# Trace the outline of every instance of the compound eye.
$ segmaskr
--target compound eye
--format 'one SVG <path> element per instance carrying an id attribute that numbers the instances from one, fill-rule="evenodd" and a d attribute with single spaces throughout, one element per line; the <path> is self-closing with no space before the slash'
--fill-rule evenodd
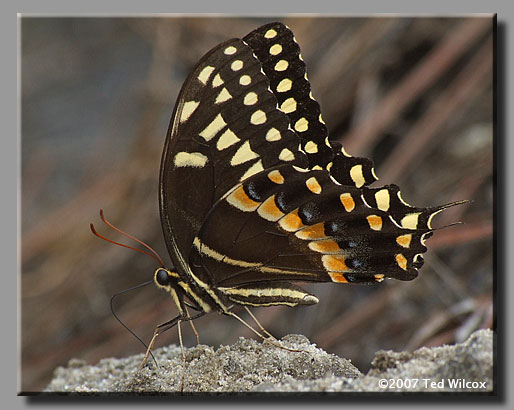
<path id="1" fill-rule="evenodd" d="M 164 269 L 160 269 L 156 272 L 156 276 L 155 276 L 157 283 L 158 283 L 163 286 L 165 286 L 169 284 L 169 276 L 168 272 Z"/>

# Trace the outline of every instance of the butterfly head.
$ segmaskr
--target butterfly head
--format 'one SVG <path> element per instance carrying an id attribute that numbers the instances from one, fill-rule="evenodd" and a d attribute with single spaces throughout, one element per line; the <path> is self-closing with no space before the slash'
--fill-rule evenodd
<path id="1" fill-rule="evenodd" d="M 159 288 L 168 289 L 171 287 L 175 288 L 177 284 L 179 278 L 179 274 L 166 268 L 160 267 L 154 272 L 154 282 Z"/>

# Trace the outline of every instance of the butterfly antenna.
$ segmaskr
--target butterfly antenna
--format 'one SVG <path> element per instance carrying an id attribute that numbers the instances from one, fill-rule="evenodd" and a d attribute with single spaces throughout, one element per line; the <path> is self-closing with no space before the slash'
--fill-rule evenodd
<path id="1" fill-rule="evenodd" d="M 432 228 L 431 231 L 437 231 L 448 228 L 453 226 L 460 225 L 464 225 L 464 222 L 460 221 L 458 221 L 436 228 Z"/>
<path id="2" fill-rule="evenodd" d="M 157 260 L 161 265 L 162 266 L 164 266 L 161 259 L 156 257 L 156 256 L 149 253 L 145 251 L 126 245 L 109 239 L 98 233 L 94 227 L 94 226 L 91 222 L 90 224 L 90 228 L 93 234 L 98 237 L 106 241 L 114 244 L 120 246 L 139 252 L 149 256 Z"/>
<path id="3" fill-rule="evenodd" d="M 475 202 L 472 200 L 458 200 L 444 205 L 431 208 L 429 209 L 439 210 L 443 210 L 459 205 Z"/>
<path id="4" fill-rule="evenodd" d="M 108 226 L 128 238 L 133 240 L 147 248 L 152 254 L 136 248 L 116 242 L 105 237 L 97 232 L 92 223 L 90 224 L 90 228 L 93 234 L 98 237 L 111 243 L 133 250 L 144 254 L 150 256 L 158 261 L 159 265 L 164 267 L 164 263 L 162 259 L 155 250 L 153 250 L 150 246 L 127 233 L 117 228 L 113 224 L 106 220 L 102 209 L 100 209 L 100 216 L 103 222 Z"/>
<path id="5" fill-rule="evenodd" d="M 155 250 L 145 243 L 141 241 L 129 234 L 121 230 L 108 221 L 106 219 L 103 213 L 103 209 L 100 209 L 100 216 L 103 222 L 110 227 L 116 231 L 130 239 L 131 239 L 142 245 L 152 252 L 152 253 L 157 259 L 160 262 L 161 266 L 164 266 L 164 262 Z"/>
<path id="6" fill-rule="evenodd" d="M 138 340 L 142 343 L 144 347 L 148 350 L 148 347 L 144 341 L 124 323 L 114 311 L 114 299 L 118 296 L 122 294 L 139 288 L 147 285 L 153 282 L 153 280 L 151 280 L 135 286 L 117 293 L 112 296 L 110 302 L 110 308 L 113 315 L 120 324 L 128 331 Z M 150 350 L 150 354 L 157 367 L 158 365 L 156 360 Z"/>

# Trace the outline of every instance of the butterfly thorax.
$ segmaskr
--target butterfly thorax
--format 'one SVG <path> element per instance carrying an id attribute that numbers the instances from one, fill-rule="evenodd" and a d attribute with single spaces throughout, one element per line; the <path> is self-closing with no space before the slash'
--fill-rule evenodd
<path id="1" fill-rule="evenodd" d="M 202 311 L 206 313 L 213 311 L 217 311 L 224 313 L 228 311 L 230 302 L 221 292 L 216 290 L 215 288 L 199 279 L 194 273 L 190 272 L 186 275 L 178 273 L 172 270 L 165 268 L 158 268 L 155 272 L 154 277 L 154 281 L 157 287 L 170 293 L 180 313 L 183 314 L 185 310 L 184 298 L 187 297 L 193 307 L 198 311 Z"/>

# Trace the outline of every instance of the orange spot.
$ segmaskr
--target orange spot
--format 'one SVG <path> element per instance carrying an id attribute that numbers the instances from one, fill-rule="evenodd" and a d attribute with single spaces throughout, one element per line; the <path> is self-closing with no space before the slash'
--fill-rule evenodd
<path id="1" fill-rule="evenodd" d="M 400 268 L 406 271 L 407 269 L 407 259 L 401 254 L 397 254 L 395 257 L 396 261 Z"/>
<path id="2" fill-rule="evenodd" d="M 396 238 L 396 242 L 401 246 L 405 248 L 409 248 L 411 242 L 412 236 L 412 234 L 403 234 L 405 235 L 401 235 Z"/>
<path id="3" fill-rule="evenodd" d="M 322 191 L 322 189 L 319 183 L 315 177 L 312 177 L 307 180 L 306 181 L 306 185 L 308 189 L 312 192 L 316 194 L 320 194 Z"/>
<path id="4" fill-rule="evenodd" d="M 343 272 L 351 270 L 346 266 L 345 259 L 342 255 L 324 255 L 322 258 L 322 262 L 324 266 L 327 271 L 336 271 Z"/>
<path id="5" fill-rule="evenodd" d="M 228 202 L 235 207 L 243 211 L 248 212 L 254 211 L 259 205 L 259 203 L 250 199 L 244 190 L 242 185 L 235 190 L 227 197 L 227 202 Z"/>
<path id="6" fill-rule="evenodd" d="M 272 197 L 267 198 L 257 210 L 258 214 L 263 218 L 270 221 L 276 221 L 285 215 L 279 210 L 275 203 L 275 195 L 270 196 Z"/>
<path id="7" fill-rule="evenodd" d="M 342 273 L 337 272 L 333 272 L 329 271 L 329 275 L 331 278 L 333 282 L 342 283 L 348 283 L 348 281 L 344 276 Z"/>
<path id="8" fill-rule="evenodd" d="M 283 217 L 279 222 L 279 224 L 282 228 L 283 229 L 290 232 L 294 232 L 304 227 L 305 226 L 302 222 L 300 217 L 298 215 L 298 209 L 296 209 Z"/>
<path id="9" fill-rule="evenodd" d="M 297 232 L 296 233 L 295 235 L 300 239 L 306 240 L 310 240 L 321 239 L 326 237 L 324 228 L 324 224 L 323 222 L 313 225 L 309 226 Z"/>
<path id="10" fill-rule="evenodd" d="M 308 247 L 312 250 L 322 253 L 336 253 L 340 251 L 341 250 L 338 244 L 335 242 L 331 240 L 321 240 L 323 241 L 310 242 Z"/>
<path id="11" fill-rule="evenodd" d="M 374 275 L 376 282 L 382 282 L 384 279 L 384 274 L 376 274 Z"/>
<path id="12" fill-rule="evenodd" d="M 344 193 L 340 195 L 340 200 L 344 207 L 347 212 L 351 212 L 355 207 L 355 203 L 350 193 Z"/>
<path id="13" fill-rule="evenodd" d="M 277 184 L 283 184 L 284 182 L 284 178 L 278 170 L 274 170 L 268 173 L 268 178 L 273 182 Z"/>
<path id="14" fill-rule="evenodd" d="M 382 229 L 382 219 L 380 216 L 374 215 L 370 215 L 366 217 L 371 229 L 374 230 L 378 231 Z"/>

